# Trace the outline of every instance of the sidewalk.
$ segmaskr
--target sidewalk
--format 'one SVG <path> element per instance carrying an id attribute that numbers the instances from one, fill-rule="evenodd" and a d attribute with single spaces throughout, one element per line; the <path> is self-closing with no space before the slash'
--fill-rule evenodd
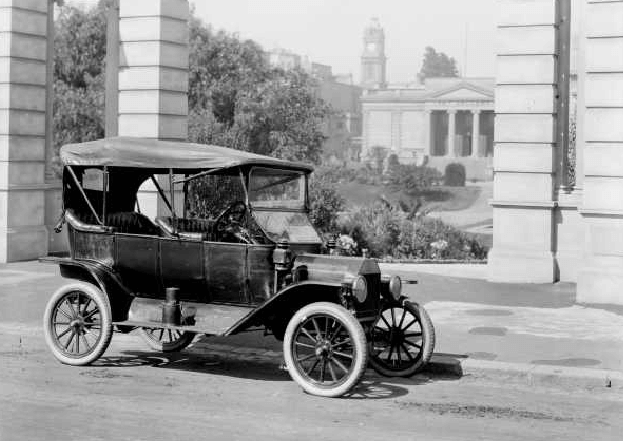
<path id="1" fill-rule="evenodd" d="M 508 284 L 490 283 L 485 280 L 486 265 L 453 265 L 381 264 L 383 272 L 399 275 L 406 279 L 419 279 L 419 284 L 408 290 L 410 298 L 425 305 L 437 331 L 436 361 L 440 370 L 465 374 L 496 370 L 508 373 L 567 377 L 573 381 L 582 382 L 596 386 L 603 386 L 609 381 L 621 387 L 623 378 L 623 307 L 575 304 L 575 285 L 569 283 L 547 284 Z"/>
<path id="2" fill-rule="evenodd" d="M 575 304 L 575 284 L 506 284 L 490 283 L 483 280 L 486 269 L 485 265 L 380 264 L 384 273 L 398 274 L 405 280 L 417 279 L 419 284 L 404 284 L 405 293 L 413 300 L 425 305 L 436 329 L 437 342 L 430 370 L 444 374 L 477 375 L 496 373 L 515 378 L 521 377 L 531 382 L 543 378 L 553 381 L 566 381 L 586 386 L 603 387 L 610 381 L 613 387 L 623 387 L 623 307 Z M 41 321 L 45 304 L 53 291 L 64 283 L 55 266 L 25 262 L 0 266 L 0 334 L 41 334 Z M 223 338 L 199 338 L 190 351 L 206 355 L 238 356 L 281 364 L 281 342 L 255 333 Z M 125 340 L 114 338 L 113 343 L 121 344 Z"/>

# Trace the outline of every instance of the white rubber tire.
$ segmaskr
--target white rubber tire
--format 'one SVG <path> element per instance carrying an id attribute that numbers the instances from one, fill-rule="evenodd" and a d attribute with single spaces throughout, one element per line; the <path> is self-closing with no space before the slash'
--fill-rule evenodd
<path id="1" fill-rule="evenodd" d="M 309 394 L 325 397 L 339 397 L 349 392 L 353 387 L 357 385 L 364 373 L 367 365 L 367 346 L 365 333 L 361 325 L 351 312 L 340 305 L 327 302 L 316 302 L 308 305 L 300 309 L 291 319 L 286 329 L 283 345 L 283 349 L 286 366 L 291 377 L 296 382 Z M 298 327 L 310 317 L 316 315 L 327 315 L 340 321 L 350 336 L 354 351 L 352 368 L 346 379 L 333 387 L 322 386 L 310 381 L 298 371 L 297 364 L 294 362 L 292 348 L 294 335 Z"/>
<path id="2" fill-rule="evenodd" d="M 45 309 L 43 322 L 44 334 L 46 342 L 52 353 L 59 361 L 65 364 L 77 366 L 89 365 L 95 361 L 104 353 L 111 341 L 113 329 L 111 307 L 108 297 L 100 289 L 93 285 L 88 283 L 75 281 L 76 282 L 65 285 L 57 290 L 52 296 L 48 302 Z M 95 345 L 86 353 L 82 356 L 70 355 L 60 347 L 55 328 L 53 314 L 58 304 L 65 299 L 68 294 L 77 291 L 91 299 L 96 305 L 99 310 L 101 331 L 100 336 Z"/>

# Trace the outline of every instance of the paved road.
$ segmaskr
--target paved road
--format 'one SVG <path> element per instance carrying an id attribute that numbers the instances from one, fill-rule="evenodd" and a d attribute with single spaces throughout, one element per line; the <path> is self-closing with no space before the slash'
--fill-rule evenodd
<path id="1" fill-rule="evenodd" d="M 78 368 L 61 365 L 52 358 L 43 341 L 41 322 L 44 305 L 53 290 L 62 283 L 56 267 L 26 263 L 2 268 L 0 284 L 0 440 L 99 440 L 110 439 L 153 440 L 168 439 L 249 440 L 335 439 L 346 440 L 471 440 L 480 439 L 503 440 L 618 440 L 623 428 L 623 393 L 618 388 L 572 389 L 543 385 L 529 387 L 527 382 L 513 377 L 466 376 L 462 378 L 425 375 L 405 380 L 384 379 L 368 372 L 361 386 L 349 397 L 342 399 L 322 399 L 304 394 L 282 369 L 279 343 L 259 335 L 244 335 L 226 339 L 199 339 L 186 352 L 168 356 L 148 351 L 137 336 L 116 334 L 108 351 L 94 366 Z M 481 287 L 476 282 L 461 290 L 448 286 L 454 279 L 422 274 L 422 285 L 408 285 L 409 292 L 426 305 L 434 300 L 495 302 L 511 307 L 532 304 L 531 296 L 543 297 L 538 287 L 531 287 L 519 297 L 516 289 L 505 294 L 507 287 L 501 285 L 495 296 L 483 296 Z M 544 307 L 557 308 L 573 305 L 570 290 L 560 287 L 560 293 L 550 293 Z"/>
<path id="2" fill-rule="evenodd" d="M 408 380 L 387 380 L 368 372 L 361 386 L 349 397 L 341 399 L 322 399 L 304 394 L 269 357 L 250 359 L 241 354 L 199 355 L 187 352 L 169 356 L 146 351 L 140 340 L 132 335 L 115 335 L 110 350 L 94 366 L 77 368 L 59 364 L 51 357 L 39 335 L 20 335 L 16 333 L 0 335 L 0 437 L 1 441 L 26 440 L 98 440 L 121 439 L 142 440 L 189 439 L 230 440 L 291 440 L 296 439 L 339 440 L 472 440 L 479 439 L 502 440 L 616 440 L 623 429 L 623 395 L 605 388 L 594 390 L 531 389 L 510 380 L 502 383 L 486 378 L 418 376 Z"/>

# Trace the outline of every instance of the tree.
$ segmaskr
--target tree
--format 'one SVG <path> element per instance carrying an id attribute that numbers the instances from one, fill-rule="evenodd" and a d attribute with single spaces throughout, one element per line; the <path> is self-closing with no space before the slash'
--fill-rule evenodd
<path id="1" fill-rule="evenodd" d="M 437 52 L 434 48 L 430 47 L 426 47 L 421 69 L 419 75 L 421 79 L 432 77 L 458 77 L 458 70 L 456 64 L 456 60 L 442 52 Z"/>
<path id="2" fill-rule="evenodd" d="M 70 6 L 63 7 L 55 22 L 54 59 L 54 102 L 53 106 L 54 130 L 54 170 L 59 176 L 58 150 L 61 146 L 68 143 L 90 141 L 104 136 L 104 95 L 106 31 L 106 14 L 102 1 L 96 7 L 86 10 Z"/>
<path id="3" fill-rule="evenodd" d="M 189 59 L 189 141 L 214 144 L 290 159 L 317 162 L 325 138 L 322 132 L 322 122 L 329 114 L 330 108 L 315 95 L 313 78 L 301 71 L 288 72 L 270 67 L 260 46 L 252 40 L 241 40 L 236 36 L 222 31 L 214 32 L 192 14 L 189 23 L 190 36 Z M 104 0 L 89 10 L 70 6 L 63 7 L 55 22 L 54 113 L 54 143 L 58 174 L 58 148 L 67 143 L 90 141 L 104 136 L 104 102 L 106 31 L 106 9 Z"/>
<path id="4" fill-rule="evenodd" d="M 270 67 L 260 46 L 249 40 L 241 40 L 236 36 L 222 31 L 214 32 L 197 19 L 192 17 L 190 24 L 191 58 L 189 93 L 190 116 L 189 123 L 189 139 L 194 142 L 216 144 L 286 159 L 318 162 L 325 138 L 322 129 L 323 120 L 329 116 L 331 110 L 316 94 L 314 80 L 306 73 L 300 70 L 286 71 Z"/>

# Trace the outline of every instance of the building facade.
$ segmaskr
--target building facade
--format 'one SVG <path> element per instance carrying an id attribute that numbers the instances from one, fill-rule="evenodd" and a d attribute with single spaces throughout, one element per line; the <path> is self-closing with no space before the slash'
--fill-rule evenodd
<path id="1" fill-rule="evenodd" d="M 364 32 L 364 50 L 361 61 L 363 95 L 361 100 L 363 117 L 362 154 L 363 161 L 370 161 L 379 155 L 386 156 L 393 154 L 397 155 L 401 163 L 426 164 L 443 172 L 449 163 L 458 162 L 465 166 L 468 179 L 492 180 L 494 116 L 494 80 L 490 78 L 429 78 L 421 82 L 401 85 L 387 84 L 385 76 L 385 62 L 384 33 L 378 21 L 374 19 Z"/>
<path id="2" fill-rule="evenodd" d="M 534 282 L 577 281 L 577 302 L 623 304 L 623 113 L 623 0 L 501 0 L 498 18 L 498 46 L 495 106 L 496 113 L 493 247 L 489 255 L 489 279 L 497 281 Z M 571 99 L 569 79 L 574 70 L 577 76 L 575 105 Z"/>

